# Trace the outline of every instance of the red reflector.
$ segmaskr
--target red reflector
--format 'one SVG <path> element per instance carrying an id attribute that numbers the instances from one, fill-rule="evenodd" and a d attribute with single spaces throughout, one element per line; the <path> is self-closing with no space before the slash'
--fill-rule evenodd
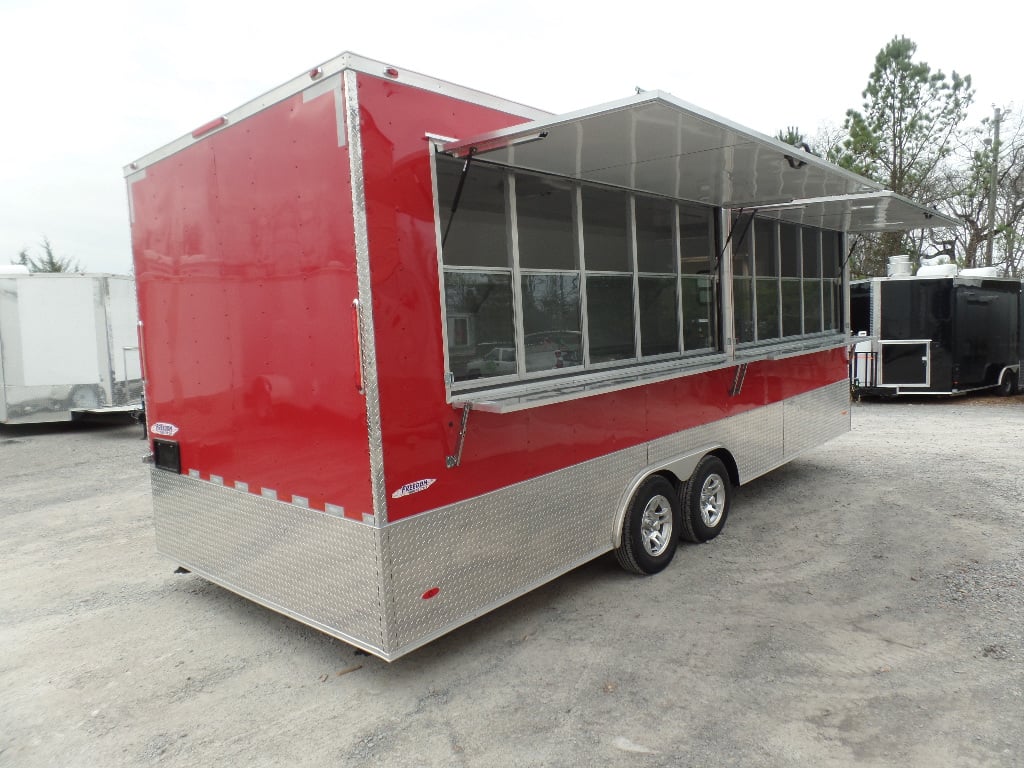
<path id="1" fill-rule="evenodd" d="M 399 74 L 398 70 L 392 67 L 388 67 L 390 68 L 385 69 L 385 75 L 392 78 L 398 78 Z"/>
<path id="2" fill-rule="evenodd" d="M 423 593 L 421 597 L 424 600 L 428 600 L 438 595 L 440 591 L 440 587 L 432 587 Z"/>
<path id="3" fill-rule="evenodd" d="M 197 138 L 209 132 L 226 124 L 227 119 L 222 116 L 213 120 L 212 120 L 193 130 L 191 134 L 192 138 Z"/>

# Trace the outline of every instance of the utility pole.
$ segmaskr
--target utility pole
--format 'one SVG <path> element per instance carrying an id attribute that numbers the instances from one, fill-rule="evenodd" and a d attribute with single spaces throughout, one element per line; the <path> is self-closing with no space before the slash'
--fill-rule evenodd
<path id="1" fill-rule="evenodd" d="M 988 227 L 989 235 L 986 248 L 986 266 L 992 266 L 995 234 L 995 213 L 997 193 L 997 180 L 999 149 L 999 135 L 1001 112 L 999 108 L 995 108 L 994 117 L 994 131 L 992 145 L 992 169 L 991 173 L 988 217 Z"/>

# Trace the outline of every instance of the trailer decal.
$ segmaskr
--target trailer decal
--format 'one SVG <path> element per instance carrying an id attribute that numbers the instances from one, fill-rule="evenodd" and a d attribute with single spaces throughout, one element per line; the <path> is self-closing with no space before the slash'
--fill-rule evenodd
<path id="1" fill-rule="evenodd" d="M 154 434 L 165 436 L 173 436 L 178 433 L 179 429 L 176 425 L 169 423 L 159 422 L 153 424 L 149 430 Z"/>
<path id="2" fill-rule="evenodd" d="M 407 483 L 393 493 L 391 498 L 396 499 L 423 491 L 427 489 L 436 482 L 436 478 L 430 478 Z"/>

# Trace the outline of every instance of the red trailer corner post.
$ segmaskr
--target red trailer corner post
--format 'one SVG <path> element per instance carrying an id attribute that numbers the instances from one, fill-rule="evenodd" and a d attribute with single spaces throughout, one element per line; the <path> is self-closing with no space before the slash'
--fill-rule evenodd
<path id="1" fill-rule="evenodd" d="M 655 573 L 670 564 L 678 540 L 705 541 L 722 531 L 734 487 L 849 429 L 847 285 L 843 257 L 846 233 L 944 225 L 951 222 L 846 171 L 655 91 L 560 117 L 345 53 L 127 167 L 153 451 L 153 490 L 158 549 L 173 561 L 225 587 L 390 660 L 606 551 L 635 573 Z"/>

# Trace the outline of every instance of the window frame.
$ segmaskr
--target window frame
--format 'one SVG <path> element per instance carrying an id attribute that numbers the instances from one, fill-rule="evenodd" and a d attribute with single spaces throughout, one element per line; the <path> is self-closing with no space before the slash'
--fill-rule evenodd
<path id="1" fill-rule="evenodd" d="M 431 166 L 437 234 L 445 379 L 450 396 L 493 388 L 505 388 L 550 380 L 553 389 L 622 374 L 629 375 L 634 369 L 671 370 L 726 364 L 730 357 L 747 358 L 765 348 L 805 347 L 811 341 L 843 333 L 842 328 L 826 329 L 824 306 L 819 309 L 822 330 L 807 333 L 804 325 L 802 252 L 796 256 L 801 267 L 801 334 L 783 337 L 782 292 L 782 246 L 779 220 L 754 216 L 749 231 L 751 316 L 754 327 L 754 341 L 735 342 L 736 307 L 733 295 L 737 280 L 732 270 L 732 249 L 724 244 L 724 226 L 742 218 L 744 212 L 527 170 L 487 163 L 503 174 L 506 217 L 506 246 L 510 251 L 508 268 L 445 265 L 441 239 L 442 207 L 437 182 L 439 160 L 462 164 L 439 153 L 432 153 Z M 448 272 L 494 273 L 508 276 L 511 282 L 513 332 L 517 359 L 515 373 L 478 379 L 455 379 L 452 369 L 445 277 Z M 534 273 L 578 276 L 579 294 L 577 300 L 580 341 L 579 364 L 558 368 L 527 371 L 524 293 L 523 279 Z M 520 262 L 517 179 L 530 175 L 554 178 L 571 185 L 571 222 L 575 269 L 533 267 L 523 268 Z M 630 280 L 633 346 L 631 356 L 598 362 L 592 360 L 588 279 L 607 276 Z M 628 271 L 588 270 L 583 210 L 585 188 L 594 187 L 622 196 L 626 204 Z M 640 283 L 644 278 L 674 280 L 676 350 L 644 357 Z M 640 270 L 637 204 L 646 201 L 671 207 L 672 272 L 649 272 Z M 707 226 L 706 253 L 708 272 L 684 273 L 681 221 L 683 206 L 698 213 Z M 687 319 L 695 309 L 684 302 L 688 294 L 699 295 L 707 289 L 711 298 L 707 311 L 709 327 L 700 339 L 710 341 L 710 346 L 690 349 L 686 345 Z M 778 336 L 762 339 L 757 324 L 757 281 L 774 279 Z M 772 227 L 773 263 L 768 275 L 761 275 L 753 228 Z M 796 226 L 798 249 L 802 251 L 803 229 L 815 229 L 820 237 L 835 237 L 839 255 L 842 251 L 843 233 Z M 837 297 L 835 326 L 843 326 L 842 296 Z M 843 264 L 838 259 L 836 283 L 845 285 Z M 821 275 L 818 280 L 820 302 L 828 281 Z M 682 284 L 685 278 L 695 281 L 693 286 Z M 825 269 L 819 253 L 819 273 Z M 703 303 L 697 319 L 703 320 Z"/>

